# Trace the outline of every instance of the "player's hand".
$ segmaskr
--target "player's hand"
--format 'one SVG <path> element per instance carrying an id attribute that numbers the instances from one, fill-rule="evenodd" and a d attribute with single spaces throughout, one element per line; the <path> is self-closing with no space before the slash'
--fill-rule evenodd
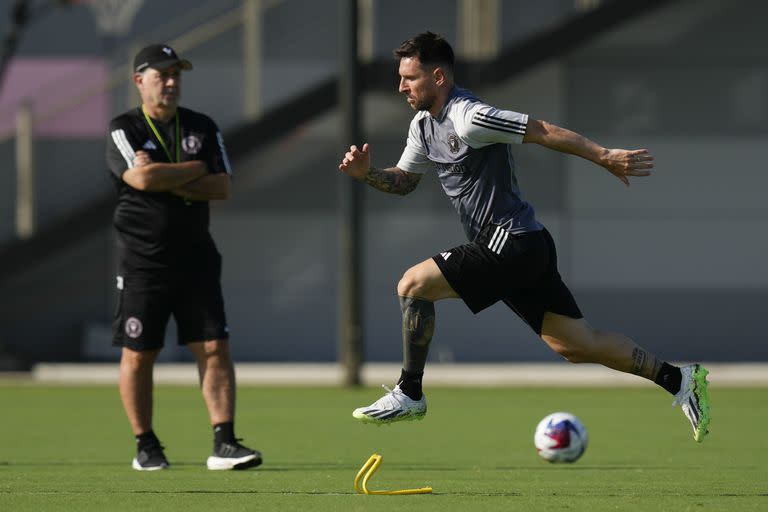
<path id="1" fill-rule="evenodd" d="M 133 161 L 133 167 L 141 167 L 152 163 L 152 160 L 149 154 L 145 151 L 139 150 L 135 154 Z"/>
<path id="2" fill-rule="evenodd" d="M 349 151 L 345 154 L 344 158 L 339 166 L 340 171 L 356 179 L 361 180 L 368 174 L 370 167 L 370 161 L 369 146 L 366 142 L 361 149 L 363 150 L 358 149 L 356 145 L 351 146 Z"/>
<path id="3" fill-rule="evenodd" d="M 649 176 L 653 167 L 654 157 L 649 153 L 647 149 L 632 150 L 616 149 L 609 149 L 603 157 L 600 164 L 612 174 L 622 181 L 626 186 L 630 185 L 628 177 L 640 177 Z"/>

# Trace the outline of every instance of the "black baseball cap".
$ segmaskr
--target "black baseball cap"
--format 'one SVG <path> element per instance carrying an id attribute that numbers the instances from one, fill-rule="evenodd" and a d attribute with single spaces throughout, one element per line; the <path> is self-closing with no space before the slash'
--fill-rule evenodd
<path id="1" fill-rule="evenodd" d="M 135 57 L 133 66 L 134 72 L 140 73 L 148 68 L 163 69 L 175 64 L 179 65 L 180 69 L 185 70 L 189 70 L 193 69 L 191 62 L 185 59 L 179 58 L 175 51 L 170 46 L 163 44 L 152 44 L 139 51 Z"/>

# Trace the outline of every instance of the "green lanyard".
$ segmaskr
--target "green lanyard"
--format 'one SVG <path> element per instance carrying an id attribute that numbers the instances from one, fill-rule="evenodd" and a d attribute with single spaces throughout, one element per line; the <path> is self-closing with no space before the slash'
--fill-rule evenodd
<path id="1" fill-rule="evenodd" d="M 178 163 L 180 162 L 180 151 L 181 145 L 180 141 L 181 137 L 180 125 L 178 109 L 175 114 L 175 124 L 176 128 L 175 133 L 176 142 L 175 147 L 176 158 L 175 162 L 172 158 L 170 153 L 163 139 L 159 133 L 151 119 L 146 113 L 143 103 L 142 105 L 142 112 L 148 125 L 149 125 L 156 138 L 160 144 L 171 163 Z M 189 207 L 192 204 L 190 200 L 185 199 L 184 204 Z"/>
<path id="2" fill-rule="evenodd" d="M 180 140 L 181 136 L 178 109 L 175 114 L 175 124 L 176 128 L 175 132 L 176 144 L 175 143 L 176 160 L 174 161 L 163 139 L 159 133 L 151 119 L 146 113 L 143 103 L 142 106 L 142 112 L 147 122 L 171 163 L 180 163 Z"/>

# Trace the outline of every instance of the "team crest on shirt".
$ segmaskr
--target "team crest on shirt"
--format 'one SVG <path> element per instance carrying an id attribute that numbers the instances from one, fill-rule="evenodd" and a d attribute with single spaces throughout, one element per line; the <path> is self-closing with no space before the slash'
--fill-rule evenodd
<path id="1" fill-rule="evenodd" d="M 182 148 L 185 153 L 194 155 L 198 153 L 202 149 L 202 144 L 201 137 L 196 134 L 191 134 L 182 139 Z"/>
<path id="2" fill-rule="evenodd" d="M 143 324 L 138 318 L 134 317 L 129 317 L 125 323 L 125 332 L 128 337 L 134 339 L 138 338 L 142 334 L 143 330 Z"/>
<path id="3" fill-rule="evenodd" d="M 448 135 L 448 144 L 450 152 L 455 154 L 459 152 L 460 146 L 460 140 L 455 132 Z"/>

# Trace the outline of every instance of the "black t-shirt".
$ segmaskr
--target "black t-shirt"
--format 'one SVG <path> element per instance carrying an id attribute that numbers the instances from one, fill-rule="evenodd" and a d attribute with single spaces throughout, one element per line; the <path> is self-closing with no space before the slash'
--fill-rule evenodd
<path id="1" fill-rule="evenodd" d="M 132 166 L 136 151 L 142 150 L 149 153 L 153 162 L 171 162 L 139 107 L 114 118 L 110 124 L 107 142 L 107 161 L 117 187 L 118 199 L 113 218 L 122 272 L 167 270 L 176 267 L 203 265 L 219 256 L 209 231 L 209 201 L 187 201 L 168 192 L 148 192 L 135 189 L 123 181 L 122 174 Z M 232 173 L 221 134 L 213 120 L 203 114 L 180 107 L 178 111 L 181 136 L 180 161 L 203 160 L 211 173 Z M 169 122 L 152 121 L 172 158 L 176 159 L 176 123 L 173 117 Z"/>

